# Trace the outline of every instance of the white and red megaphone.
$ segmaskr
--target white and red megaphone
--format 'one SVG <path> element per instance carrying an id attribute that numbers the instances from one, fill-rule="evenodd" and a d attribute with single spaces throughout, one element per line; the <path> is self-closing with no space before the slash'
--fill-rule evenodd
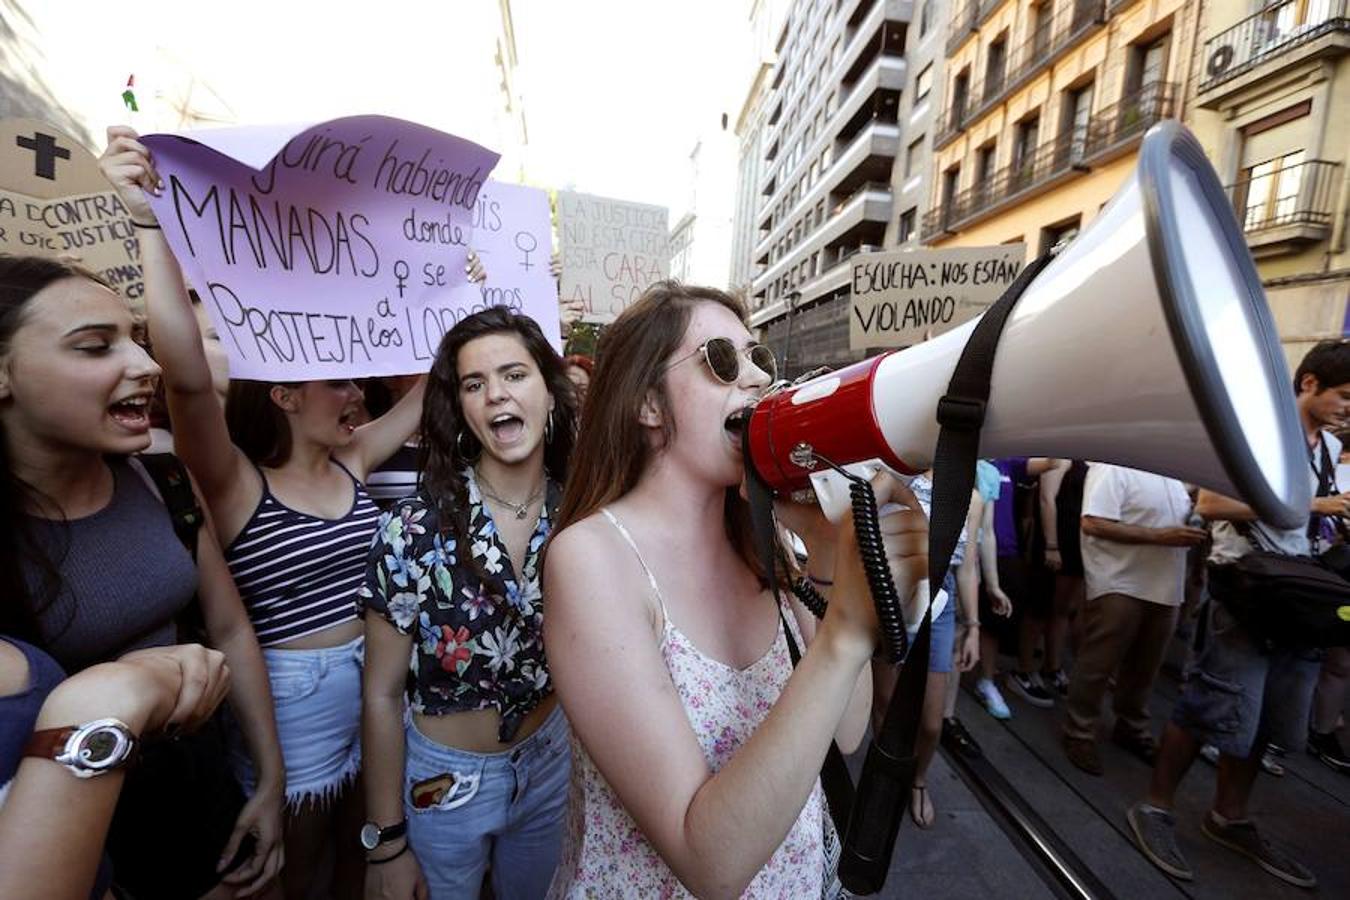
<path id="1" fill-rule="evenodd" d="M 1047 456 L 1104 461 L 1172 476 L 1247 501 L 1266 522 L 1295 528 L 1307 519 L 1310 502 L 1305 450 L 1288 372 L 1260 281 L 1225 193 L 1196 139 L 1177 122 L 1156 124 L 1144 137 L 1138 167 L 1099 216 L 1032 281 L 1013 310 L 1000 339 L 981 439 L 982 457 Z M 870 359 L 770 395 L 759 404 L 749 422 L 750 461 L 766 484 L 781 493 L 813 486 L 827 514 L 836 520 L 849 505 L 846 480 L 814 464 L 813 452 L 858 473 L 883 465 L 905 475 L 930 468 L 939 430 L 935 412 L 975 321 L 935 339 Z"/>

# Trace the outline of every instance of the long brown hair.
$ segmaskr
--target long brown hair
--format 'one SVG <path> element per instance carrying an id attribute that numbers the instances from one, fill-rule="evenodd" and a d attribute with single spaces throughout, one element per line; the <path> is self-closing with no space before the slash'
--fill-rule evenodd
<path id="1" fill-rule="evenodd" d="M 0 633 L 39 644 L 44 643 L 39 620 L 59 595 L 63 584 L 59 568 L 69 547 L 59 548 L 51 555 L 33 531 L 27 511 L 35 507 L 64 523 L 64 516 L 58 504 L 15 474 L 2 421 L 0 424 Z M 83 278 L 112 290 L 103 279 L 82 267 L 44 257 L 0 254 L 0 359 L 12 350 L 12 340 L 25 318 L 28 304 L 44 289 L 63 280 Z M 71 623 L 70 618 L 52 630 L 58 633 Z"/>
<path id="2" fill-rule="evenodd" d="M 465 423 L 459 395 L 458 354 L 473 339 L 493 334 L 512 334 L 521 340 L 537 366 L 554 401 L 551 433 L 545 443 L 544 462 L 547 475 L 561 484 L 567 477 L 574 446 L 576 427 L 576 396 L 561 359 L 532 318 L 495 306 L 469 316 L 457 323 L 442 339 L 427 379 L 421 423 L 420 492 L 435 507 L 442 534 L 453 534 L 462 544 L 468 537 L 468 491 L 461 472 L 478 458 L 482 448 Z M 462 551 L 460 556 L 471 559 L 471 554 Z"/>
<path id="3" fill-rule="evenodd" d="M 746 322 L 745 306 L 735 296 L 716 288 L 687 285 L 671 280 L 657 282 L 605 329 L 598 346 L 588 401 L 584 406 L 571 475 L 566 484 L 555 533 L 623 497 L 634 488 L 655 454 L 639 418 L 642 407 L 649 394 L 656 404 L 662 418 L 662 446 L 668 446 L 675 434 L 664 368 L 683 340 L 695 306 L 705 302 L 719 304 Z M 723 519 L 728 539 L 749 568 L 764 581 L 764 572 L 755 552 L 748 508 L 735 487 L 727 488 Z"/>

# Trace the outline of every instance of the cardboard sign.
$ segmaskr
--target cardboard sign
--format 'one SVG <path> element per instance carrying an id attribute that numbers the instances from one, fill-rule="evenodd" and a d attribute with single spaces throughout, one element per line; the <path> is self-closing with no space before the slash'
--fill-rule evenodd
<path id="1" fill-rule="evenodd" d="M 143 290 L 137 240 L 127 211 L 99 170 L 94 154 L 60 130 L 34 119 L 0 119 L 0 252 L 57 258 L 78 264 L 98 274 L 135 306 L 141 301 Z"/>
<path id="2" fill-rule="evenodd" d="M 560 297 L 565 300 L 580 300 L 586 304 L 587 321 L 610 321 L 635 300 L 654 282 L 669 277 L 670 259 L 668 212 L 667 208 L 560 190 L 557 194 L 562 265 Z"/>
<path id="3" fill-rule="evenodd" d="M 466 277 L 467 254 L 472 244 L 482 190 L 498 155 L 468 141 L 399 119 L 359 115 L 308 126 L 239 127 L 145 136 L 165 188 L 151 203 L 183 271 L 198 290 L 230 356 L 231 375 L 236 378 L 289 381 L 417 373 L 428 370 L 442 335 L 463 317 L 486 307 L 484 296 Z M 549 309 L 530 307 L 538 298 L 524 297 L 520 311 L 539 317 Z"/>
<path id="4" fill-rule="evenodd" d="M 488 277 L 479 290 L 485 303 L 506 306 L 522 311 L 528 310 L 555 349 L 562 351 L 556 284 L 549 270 L 552 242 L 549 201 L 546 191 L 526 186 L 488 181 L 479 195 L 475 213 L 472 249 L 478 254 Z"/>
<path id="5" fill-rule="evenodd" d="M 1024 244 L 1014 244 L 989 247 L 963 247 L 937 250 L 895 251 L 861 254 L 853 258 L 851 269 L 850 349 L 906 347 L 950 330 L 977 316 L 993 303 L 1020 274 L 1025 260 Z"/>

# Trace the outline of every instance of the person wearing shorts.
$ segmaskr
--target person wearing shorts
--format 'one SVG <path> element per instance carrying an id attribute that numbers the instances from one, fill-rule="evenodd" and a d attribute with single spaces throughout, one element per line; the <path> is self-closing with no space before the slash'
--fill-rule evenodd
<path id="1" fill-rule="evenodd" d="M 1133 805 L 1126 815 L 1140 851 L 1164 872 L 1186 881 L 1194 877 L 1175 837 L 1174 799 L 1179 784 L 1206 741 L 1219 749 L 1218 782 L 1213 806 L 1201 824 L 1204 836 L 1255 861 L 1265 871 L 1290 884 L 1311 889 L 1317 877 L 1287 851 L 1259 833 L 1247 814 L 1250 794 L 1268 742 L 1295 748 L 1306 734 L 1321 653 L 1295 648 L 1264 648 L 1261 638 L 1236 621 L 1217 598 L 1211 598 L 1208 614 L 1197 634 L 1197 652 L 1171 720 L 1165 731 L 1146 800 Z M 1350 340 L 1331 340 L 1318 343 L 1304 358 L 1294 375 L 1295 402 L 1308 445 L 1309 479 L 1315 495 L 1328 476 L 1326 460 L 1336 460 L 1342 445 L 1330 431 L 1350 417 Z M 1350 508 L 1350 494 L 1313 497 L 1307 528 L 1279 529 L 1257 519 L 1251 509 L 1239 502 L 1201 489 L 1195 511 L 1213 524 L 1210 567 L 1225 566 L 1256 549 L 1300 557 L 1322 551 L 1321 519 L 1345 515 Z"/>

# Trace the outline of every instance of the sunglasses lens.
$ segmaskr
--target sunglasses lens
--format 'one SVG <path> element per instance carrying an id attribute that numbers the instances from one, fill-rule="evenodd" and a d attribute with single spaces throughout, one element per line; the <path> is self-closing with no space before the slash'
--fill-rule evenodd
<path id="1" fill-rule="evenodd" d="M 737 381 L 739 370 L 739 362 L 737 350 L 730 340 L 723 338 L 712 338 L 705 344 L 705 349 L 708 365 L 713 374 L 721 381 L 727 384 L 732 384 Z"/>
<path id="2" fill-rule="evenodd" d="M 765 345 L 754 345 L 750 351 L 750 361 L 758 368 L 769 376 L 771 381 L 777 381 L 777 371 L 776 360 L 772 351 Z"/>

